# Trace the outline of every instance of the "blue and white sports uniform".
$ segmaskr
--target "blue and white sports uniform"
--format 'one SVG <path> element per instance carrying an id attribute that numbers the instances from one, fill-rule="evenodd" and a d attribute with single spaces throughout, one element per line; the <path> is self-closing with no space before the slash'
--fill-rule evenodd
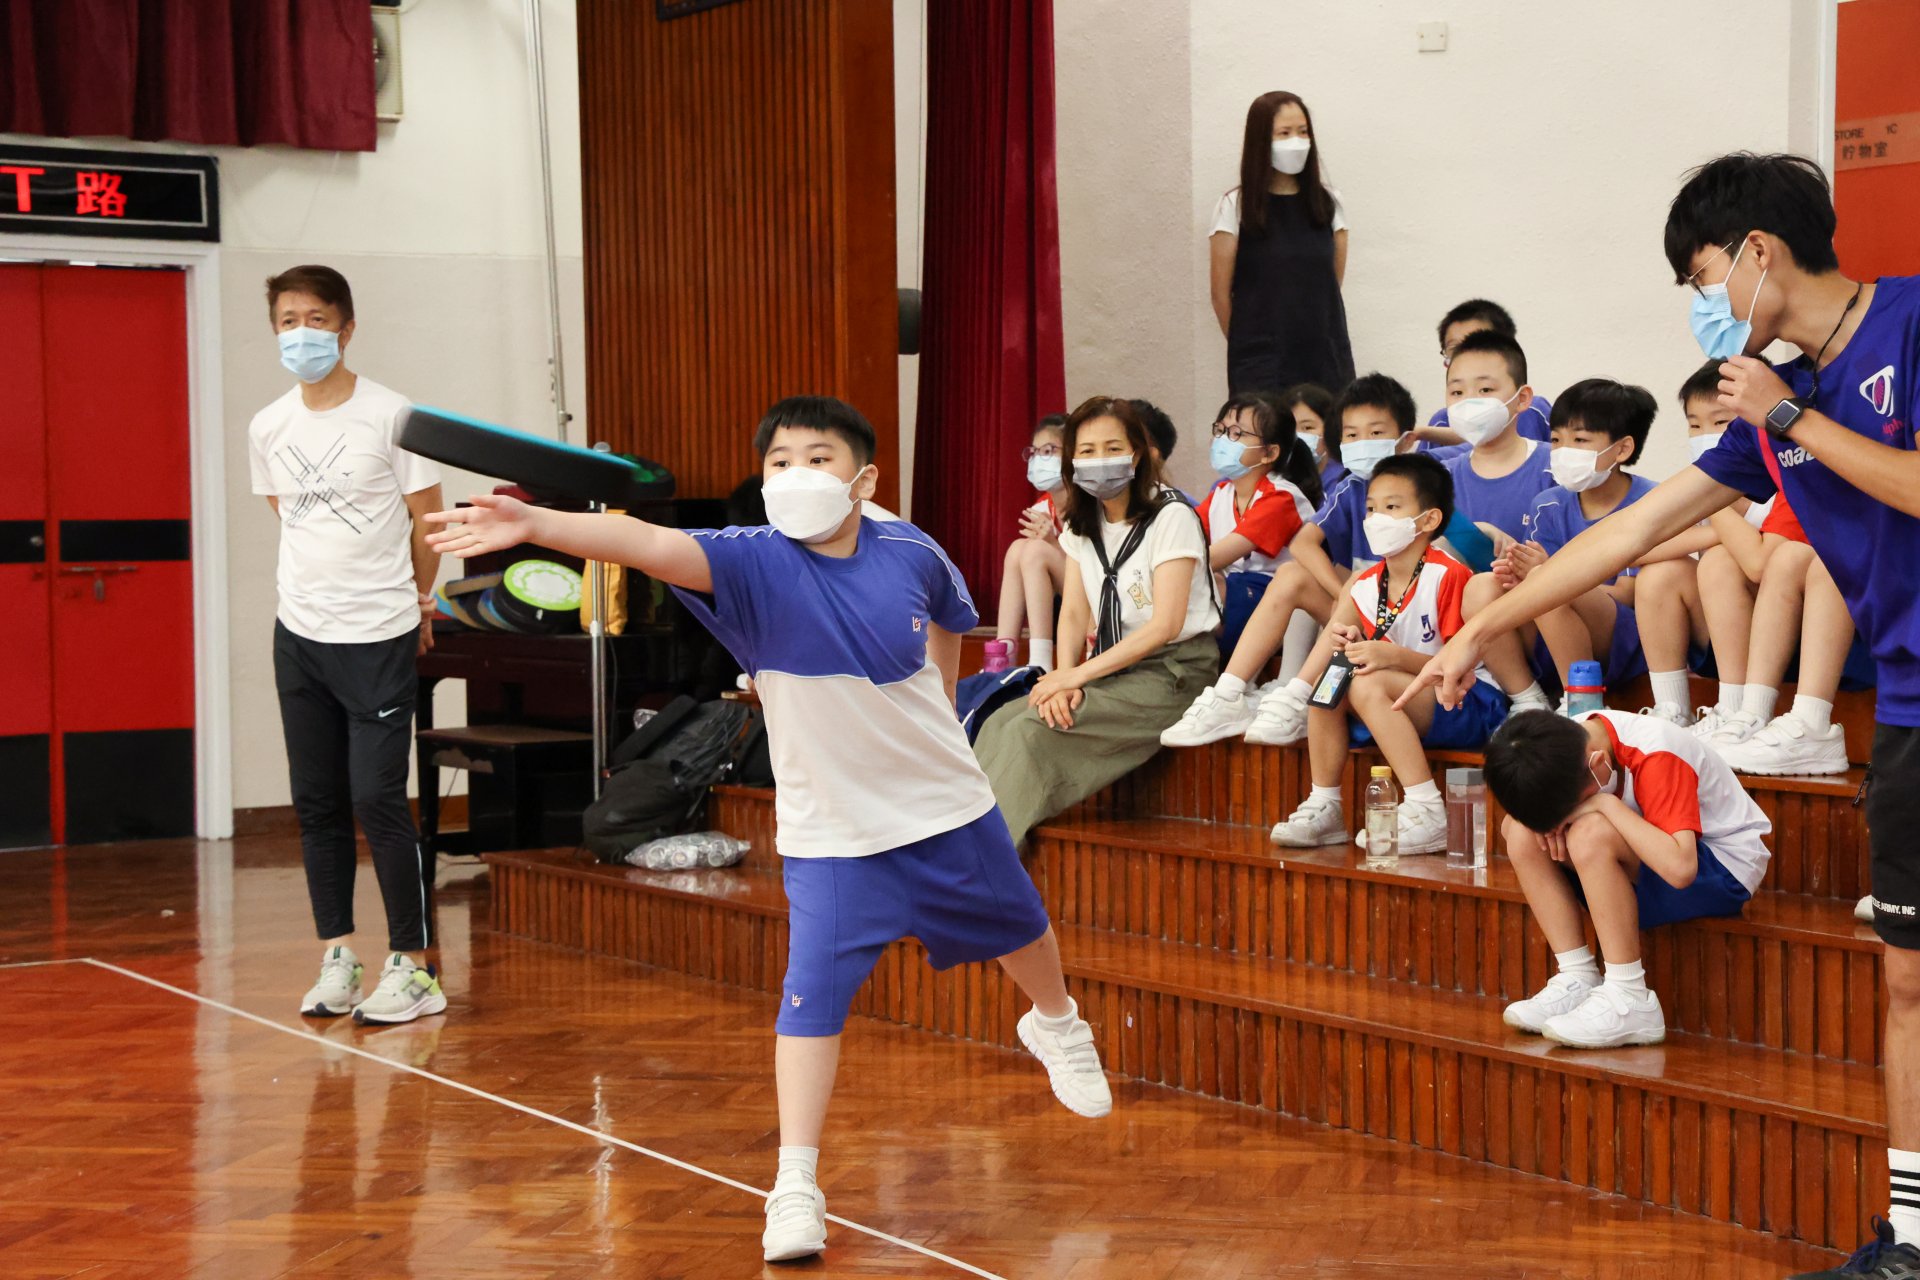
<path id="1" fill-rule="evenodd" d="M 1644 497 L 1657 486 L 1643 476 L 1629 474 L 1629 492 L 1613 510 L 1594 520 L 1586 517 L 1579 494 L 1556 484 L 1540 493 L 1529 516 L 1523 537 L 1538 542 L 1550 557 L 1587 529 Z M 1599 655 L 1605 684 L 1611 687 L 1645 674 L 1647 666 L 1638 631 L 1637 616 L 1633 608 L 1615 600 L 1615 623 L 1608 652 Z M 1559 688 L 1559 675 L 1544 642 L 1536 642 L 1531 656 L 1535 674 L 1549 688 Z M 1624 576 L 1637 576 L 1637 568 L 1623 571 Z M 1609 585 L 1623 575 L 1616 575 Z"/>
<path id="2" fill-rule="evenodd" d="M 1471 466 L 1470 450 L 1446 461 L 1445 465 L 1453 477 L 1455 508 L 1473 522 L 1491 525 L 1515 540 L 1525 540 L 1536 501 L 1544 491 L 1556 487 L 1549 464 L 1550 449 L 1546 445 L 1529 440 L 1529 457 L 1509 475 L 1491 479 L 1479 475 Z"/>
<path id="3" fill-rule="evenodd" d="M 753 677 L 765 716 L 776 784 L 776 835 L 790 907 L 789 965 L 776 1030 L 789 1035 L 837 1035 L 854 996 L 886 946 L 901 937 L 918 936 L 936 967 L 1001 956 L 1037 940 L 1048 928 L 1047 916 L 926 649 L 931 626 L 962 634 L 978 624 L 977 612 L 959 572 L 931 537 L 906 522 L 862 520 L 856 552 L 845 559 L 819 555 L 768 527 L 691 531 L 709 558 L 713 594 L 675 591 Z"/>
<path id="4" fill-rule="evenodd" d="M 1349 472 L 1326 498 L 1312 520 L 1322 531 L 1326 551 L 1333 564 L 1343 572 L 1366 567 L 1374 562 L 1363 531 L 1369 481 L 1356 473 Z"/>

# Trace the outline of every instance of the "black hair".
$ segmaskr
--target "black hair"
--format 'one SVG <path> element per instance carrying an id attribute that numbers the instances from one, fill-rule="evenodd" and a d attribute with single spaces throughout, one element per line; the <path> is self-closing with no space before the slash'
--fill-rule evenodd
<path id="1" fill-rule="evenodd" d="M 1722 362 L 1718 360 L 1709 360 L 1691 374 L 1681 386 L 1678 397 L 1683 409 L 1692 401 L 1699 398 L 1711 398 L 1717 402 L 1721 377 L 1720 371 Z"/>
<path id="2" fill-rule="evenodd" d="M 1261 445 L 1278 447 L 1279 455 L 1270 470 L 1278 472 L 1305 495 L 1316 509 L 1324 498 L 1319 468 L 1311 449 L 1299 441 L 1293 416 L 1279 396 L 1268 392 L 1244 392 L 1228 398 L 1215 416 L 1216 422 L 1224 421 L 1234 412 L 1245 412 L 1251 416 Z"/>
<path id="3" fill-rule="evenodd" d="M 1326 189 L 1321 178 L 1318 142 L 1313 129 L 1311 113 L 1302 98 L 1289 91 L 1272 91 L 1256 97 L 1248 108 L 1243 137 L 1243 150 L 1240 165 L 1240 234 L 1262 234 L 1266 231 L 1267 197 L 1272 173 L 1273 119 L 1287 105 L 1297 106 L 1304 116 L 1311 144 L 1305 167 L 1297 177 L 1301 197 L 1310 222 L 1318 229 L 1332 225 L 1334 206 L 1332 195 Z"/>
<path id="4" fill-rule="evenodd" d="M 1394 455 L 1381 460 L 1376 466 L 1368 482 L 1369 486 L 1384 477 L 1397 476 L 1410 481 L 1423 510 L 1438 509 L 1441 513 L 1440 525 L 1429 537 L 1437 538 L 1442 535 L 1454 512 L 1454 487 L 1452 475 L 1443 464 L 1427 454 L 1414 453 Z"/>
<path id="5" fill-rule="evenodd" d="M 1332 393 L 1317 384 L 1300 382 L 1279 393 L 1279 401 L 1282 409 L 1289 413 L 1298 406 L 1305 406 L 1320 419 L 1325 429 L 1330 448 L 1338 437 L 1338 424 L 1333 415 L 1334 397 Z"/>
<path id="6" fill-rule="evenodd" d="M 1104 504 L 1072 481 L 1077 433 L 1085 424 L 1101 417 L 1113 417 L 1122 424 L 1129 444 L 1136 457 L 1136 470 L 1128 491 L 1127 522 L 1132 522 L 1155 511 L 1162 500 L 1164 487 L 1162 467 L 1149 450 L 1154 443 L 1139 407 L 1140 401 L 1097 396 L 1085 401 L 1066 417 L 1062 471 L 1066 495 L 1064 521 L 1069 529 L 1086 538 L 1102 537 Z"/>
<path id="7" fill-rule="evenodd" d="M 1513 339 L 1517 334 L 1515 323 L 1510 313 L 1499 304 L 1483 298 L 1473 298 L 1456 305 L 1445 314 L 1437 326 L 1437 335 L 1443 351 L 1447 329 L 1464 322 L 1482 322 L 1488 325 L 1491 331 Z"/>
<path id="8" fill-rule="evenodd" d="M 1525 828 L 1540 834 L 1558 829 L 1585 797 L 1591 777 L 1587 762 L 1592 749 L 1590 737 L 1581 723 L 1544 709 L 1517 712 L 1509 716 L 1488 742 L 1484 754 L 1485 781 L 1501 807 Z"/>
<path id="9" fill-rule="evenodd" d="M 857 465 L 863 467 L 873 462 L 877 441 L 874 429 L 859 411 L 844 401 L 834 397 L 803 395 L 784 398 L 769 408 L 755 431 L 753 448 L 763 457 L 771 446 L 774 433 L 781 428 L 809 429 L 836 436 L 850 447 Z"/>
<path id="10" fill-rule="evenodd" d="M 355 313 L 350 284 L 339 271 L 329 266 L 309 264 L 294 267 L 268 278 L 265 284 L 270 320 L 279 295 L 286 293 L 305 293 L 318 298 L 322 303 L 337 307 L 343 324 L 354 321 Z"/>
<path id="11" fill-rule="evenodd" d="M 1691 171 L 1669 208 L 1664 234 L 1664 249 L 1677 283 L 1687 283 L 1693 272 L 1692 258 L 1703 248 L 1726 248 L 1755 230 L 1778 236 L 1801 269 L 1816 276 L 1839 268 L 1833 241 L 1837 220 L 1826 175 L 1815 161 L 1799 155 L 1743 151 L 1724 155 Z"/>
<path id="12" fill-rule="evenodd" d="M 1521 347 L 1511 335 L 1494 330 L 1478 330 L 1467 335 L 1453 351 L 1453 358 L 1475 352 L 1495 353 L 1503 357 L 1516 388 L 1528 384 L 1528 370 L 1526 358 Z"/>
<path id="13" fill-rule="evenodd" d="M 1605 433 L 1611 442 L 1630 436 L 1635 444 L 1633 455 L 1619 466 L 1625 467 L 1639 460 L 1644 450 L 1657 411 L 1657 401 L 1647 389 L 1604 378 L 1589 378 L 1569 386 L 1552 405 L 1550 428 L 1567 428 L 1578 422 L 1580 429 Z"/>
<path id="14" fill-rule="evenodd" d="M 1128 402 L 1140 416 L 1145 429 L 1154 447 L 1160 454 L 1163 461 L 1170 459 L 1177 443 L 1178 433 L 1173 420 L 1164 410 L 1144 399 L 1133 399 Z"/>
<path id="15" fill-rule="evenodd" d="M 1354 379 L 1338 396 L 1333 407 L 1334 420 L 1342 419 L 1347 408 L 1368 407 L 1385 409 L 1397 424 L 1400 433 L 1404 434 L 1415 426 L 1417 410 L 1412 395 L 1402 383 L 1383 373 L 1373 372 Z"/>
<path id="16" fill-rule="evenodd" d="M 1056 431 L 1064 433 L 1067 421 L 1067 415 L 1058 413 L 1046 414 L 1039 419 L 1034 428 L 1034 434 L 1047 430 Z"/>

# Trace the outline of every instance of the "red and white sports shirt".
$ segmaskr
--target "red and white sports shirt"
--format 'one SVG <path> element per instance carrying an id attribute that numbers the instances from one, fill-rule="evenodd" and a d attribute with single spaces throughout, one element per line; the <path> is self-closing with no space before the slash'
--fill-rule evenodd
<path id="1" fill-rule="evenodd" d="M 1279 566 L 1292 558 L 1287 546 L 1313 516 L 1315 510 L 1302 491 L 1288 481 L 1270 473 L 1261 478 L 1245 511 L 1237 511 L 1233 481 L 1220 480 L 1198 507 L 1210 544 L 1236 532 L 1249 539 L 1255 549 L 1226 568 L 1226 572 L 1253 572 L 1271 575 Z"/>
<path id="2" fill-rule="evenodd" d="M 1374 564 L 1351 583 L 1348 589 L 1359 614 L 1362 631 L 1368 639 L 1385 639 L 1404 648 L 1431 655 L 1439 653 L 1446 642 L 1463 626 L 1462 599 L 1473 572 L 1464 564 L 1436 548 L 1429 548 L 1417 585 L 1383 638 L 1377 632 L 1381 578 L 1385 562 Z M 1405 596 L 1405 583 L 1389 582 L 1389 609 Z M 1493 677 L 1482 667 L 1475 672 L 1479 680 L 1494 685 Z"/>

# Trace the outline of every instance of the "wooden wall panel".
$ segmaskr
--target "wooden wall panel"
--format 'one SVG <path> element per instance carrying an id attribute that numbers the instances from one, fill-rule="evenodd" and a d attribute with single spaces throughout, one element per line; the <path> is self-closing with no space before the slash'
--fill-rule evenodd
<path id="1" fill-rule="evenodd" d="M 888 0 L 748 0 L 664 23 L 641 0 L 581 0 L 578 4 L 586 287 L 588 424 L 590 437 L 660 460 L 675 470 L 682 496 L 722 496 L 757 468 L 750 433 L 767 405 L 788 394 L 841 395 L 862 410 L 880 435 L 881 502 L 893 503 L 899 488 L 891 6 Z"/>

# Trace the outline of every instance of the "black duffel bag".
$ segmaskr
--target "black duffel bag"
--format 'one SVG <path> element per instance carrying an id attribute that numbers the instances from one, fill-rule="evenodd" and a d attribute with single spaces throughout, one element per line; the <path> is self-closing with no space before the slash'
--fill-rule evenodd
<path id="1" fill-rule="evenodd" d="M 642 844 L 691 827 L 702 816 L 711 787 L 726 780 L 754 786 L 772 785 L 771 765 L 763 718 L 758 710 L 743 703 L 721 700 L 702 703 L 679 696 L 631 735 L 613 754 L 601 796 L 584 812 L 584 845 L 602 861 L 616 863 Z"/>

